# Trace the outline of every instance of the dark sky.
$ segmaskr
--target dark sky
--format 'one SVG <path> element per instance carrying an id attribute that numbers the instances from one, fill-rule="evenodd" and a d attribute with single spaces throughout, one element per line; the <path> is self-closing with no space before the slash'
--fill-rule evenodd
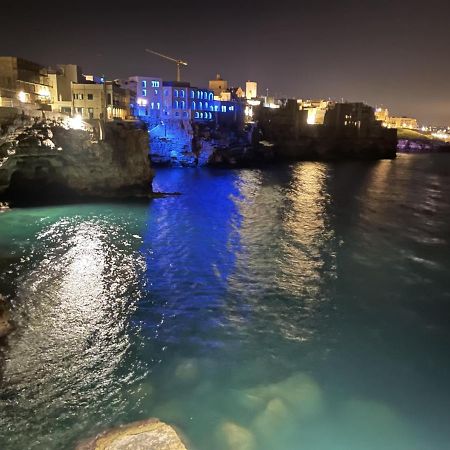
<path id="1" fill-rule="evenodd" d="M 18 55 L 44 64 L 78 63 L 85 73 L 105 74 L 109 78 L 118 78 L 136 74 L 161 76 L 165 79 L 175 78 L 175 65 L 143 52 L 146 47 L 187 60 L 190 66 L 183 71 L 183 78 L 198 86 L 206 86 L 209 79 L 219 73 L 233 85 L 242 85 L 247 79 L 258 80 L 260 91 L 283 96 L 361 100 L 373 105 L 384 105 L 390 108 L 392 114 L 416 116 L 422 123 L 450 125 L 450 0 L 382 0 L 286 1 L 282 0 L 238 1 L 135 1 L 122 1 L 118 7 L 112 2 L 45 2 L 3 1 L 0 22 L 0 55 Z"/>

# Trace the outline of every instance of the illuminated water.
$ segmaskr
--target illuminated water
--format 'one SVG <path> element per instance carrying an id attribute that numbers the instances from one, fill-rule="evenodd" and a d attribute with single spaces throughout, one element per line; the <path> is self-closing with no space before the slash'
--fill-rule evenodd
<path id="1" fill-rule="evenodd" d="M 183 196 L 156 200 L 149 205 L 102 204 L 14 210 L 0 215 L 0 292 L 15 296 L 13 315 L 20 326 L 4 356 L 0 403 L 0 449 L 71 449 L 76 441 L 116 424 L 156 416 L 180 427 L 196 450 L 444 450 L 450 447 L 450 156 L 412 156 L 371 164 L 339 164 L 301 163 L 271 170 L 213 171 L 202 169 L 160 170 L 155 183 L 160 190 L 184 192 Z"/>

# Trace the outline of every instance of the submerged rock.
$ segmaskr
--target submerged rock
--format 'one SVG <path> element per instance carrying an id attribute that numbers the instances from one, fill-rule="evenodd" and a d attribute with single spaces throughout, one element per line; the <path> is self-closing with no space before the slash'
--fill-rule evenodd
<path id="1" fill-rule="evenodd" d="M 290 414 L 285 404 L 280 398 L 275 398 L 269 401 L 264 411 L 258 415 L 254 421 L 253 425 L 258 434 L 265 436 L 265 435 L 272 436 L 276 431 L 280 429 L 283 425 L 289 418 Z"/>
<path id="2" fill-rule="evenodd" d="M 198 378 L 199 372 L 198 362 L 192 358 L 186 358 L 180 362 L 177 366 L 175 370 L 175 375 L 178 380 L 185 382 L 193 382 Z"/>
<path id="3" fill-rule="evenodd" d="M 323 408 L 323 398 L 321 390 L 318 384 L 308 375 L 302 373 L 298 373 L 290 377 L 277 383 L 257 386 L 243 392 L 244 398 L 251 399 L 251 404 L 256 406 L 263 404 L 267 405 L 266 413 L 271 413 L 276 410 L 280 412 L 280 401 L 294 413 L 297 417 L 304 418 L 312 417 L 320 414 Z"/>
<path id="4" fill-rule="evenodd" d="M 253 433 L 249 430 L 233 422 L 226 422 L 220 426 L 216 433 L 220 448 L 228 450 L 256 450 L 256 441 Z"/>
<path id="5" fill-rule="evenodd" d="M 10 316 L 8 310 L 6 306 L 6 301 L 2 295 L 0 293 L 0 340 L 7 336 L 9 334 L 13 331 L 13 327 L 10 320 Z"/>
<path id="6" fill-rule="evenodd" d="M 77 445 L 76 450 L 187 450 L 177 433 L 172 427 L 156 419 L 149 419 L 111 429 L 91 439 Z"/>

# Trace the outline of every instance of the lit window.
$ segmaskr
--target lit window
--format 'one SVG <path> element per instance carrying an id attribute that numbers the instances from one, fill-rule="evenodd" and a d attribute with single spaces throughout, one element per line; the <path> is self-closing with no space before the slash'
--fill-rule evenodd
<path id="1" fill-rule="evenodd" d="M 176 110 L 177 108 L 178 110 L 179 105 L 178 104 L 178 100 L 175 100 L 174 104 L 176 105 L 174 106 Z"/>
<path id="2" fill-rule="evenodd" d="M 203 108 L 203 103 L 201 102 L 199 102 L 199 109 L 202 110 Z"/>
<path id="3" fill-rule="evenodd" d="M 157 107 L 158 111 L 160 108 L 160 104 L 161 103 L 157 102 Z"/>
<path id="4" fill-rule="evenodd" d="M 174 96 L 177 97 L 178 97 L 178 90 L 174 90 Z"/>
<path id="5" fill-rule="evenodd" d="M 152 87 L 160 87 L 160 82 L 156 80 L 152 80 Z"/>
<path id="6" fill-rule="evenodd" d="M 209 99 L 212 100 L 213 100 L 213 93 L 210 93 L 209 95 Z"/>
<path id="7" fill-rule="evenodd" d="M 200 118 L 203 119 L 203 112 L 200 113 Z"/>
<path id="8" fill-rule="evenodd" d="M 142 96 L 146 96 L 147 95 L 147 91 L 148 90 L 144 89 L 142 91 Z"/>
<path id="9" fill-rule="evenodd" d="M 180 96 L 183 97 L 185 97 L 185 91 L 183 90 L 180 91 Z"/>
<path id="10" fill-rule="evenodd" d="M 214 109 L 216 112 L 219 110 L 219 106 L 217 105 L 216 106 L 215 104 Z"/>
<path id="11" fill-rule="evenodd" d="M 151 109 L 154 109 L 154 102 L 151 102 Z"/>
<path id="12" fill-rule="evenodd" d="M 181 109 L 184 109 L 185 107 L 185 101 L 183 101 L 185 100 L 181 101 Z"/>
<path id="13" fill-rule="evenodd" d="M 229 106 L 229 111 L 234 111 L 234 106 Z"/>
<path id="14" fill-rule="evenodd" d="M 226 112 L 226 106 L 222 106 L 221 109 L 222 112 Z"/>
<path id="15" fill-rule="evenodd" d="M 142 88 L 146 88 L 147 86 L 147 82 L 148 81 L 144 80 L 142 82 Z"/>
<path id="16" fill-rule="evenodd" d="M 202 91 L 198 91 L 198 97 L 199 99 L 203 99 L 203 92 Z"/>
<path id="17" fill-rule="evenodd" d="M 192 110 L 195 110 L 196 108 L 196 102 L 194 101 L 193 100 L 191 106 Z"/>
<path id="18" fill-rule="evenodd" d="M 199 118 L 199 112 L 195 112 L 195 118 Z"/>
<path id="19" fill-rule="evenodd" d="M 155 89 L 154 93 L 155 91 L 155 95 L 158 95 L 158 89 Z"/>
<path id="20" fill-rule="evenodd" d="M 208 109 L 208 102 L 205 102 L 205 109 Z"/>
<path id="21" fill-rule="evenodd" d="M 191 97 L 192 99 L 195 98 L 195 91 L 192 90 L 191 93 Z"/>

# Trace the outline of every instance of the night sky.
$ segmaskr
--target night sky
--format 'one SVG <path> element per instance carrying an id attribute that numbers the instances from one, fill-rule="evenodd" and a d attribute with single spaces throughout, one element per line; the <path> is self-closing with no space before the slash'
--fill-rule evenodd
<path id="1" fill-rule="evenodd" d="M 175 79 L 175 65 L 144 52 L 145 47 L 189 61 L 189 67 L 184 69 L 183 79 L 204 87 L 218 72 L 234 86 L 243 85 L 247 79 L 258 81 L 259 92 L 282 97 L 326 98 L 364 101 L 372 105 L 388 106 L 392 115 L 413 115 L 425 124 L 450 125 L 450 2 L 446 0 L 388 0 L 282 1 L 193 1 L 187 2 L 122 1 L 120 6 L 105 2 L 32 2 L 3 2 L 0 20 L 0 55 L 17 55 L 46 65 L 58 63 L 75 63 L 80 65 L 85 73 L 105 74 L 108 79 L 127 77 L 131 75 L 153 75 L 168 79 Z"/>

